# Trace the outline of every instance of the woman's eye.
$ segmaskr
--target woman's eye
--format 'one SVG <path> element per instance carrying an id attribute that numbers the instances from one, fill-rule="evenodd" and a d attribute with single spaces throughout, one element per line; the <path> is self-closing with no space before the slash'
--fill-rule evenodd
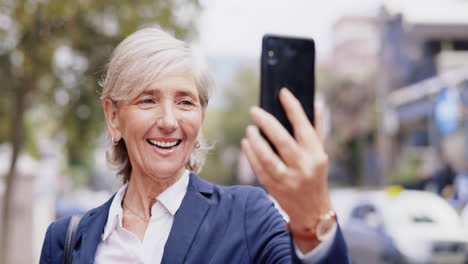
<path id="1" fill-rule="evenodd" d="M 186 108 L 190 108 L 196 105 L 196 104 L 193 100 L 187 99 L 182 99 L 180 100 L 176 103 L 182 107 Z"/>
<path id="2" fill-rule="evenodd" d="M 156 102 L 152 99 L 150 98 L 146 98 L 139 101 L 140 104 L 152 104 Z"/>
<path id="3" fill-rule="evenodd" d="M 184 105 L 190 105 L 188 106 L 194 105 L 193 102 L 192 102 L 188 100 L 184 100 L 180 102 Z"/>

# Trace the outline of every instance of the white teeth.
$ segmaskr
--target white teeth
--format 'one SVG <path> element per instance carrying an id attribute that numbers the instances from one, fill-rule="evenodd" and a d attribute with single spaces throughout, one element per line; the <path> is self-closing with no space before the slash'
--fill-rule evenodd
<path id="1" fill-rule="evenodd" d="M 169 142 L 163 141 L 149 140 L 152 144 L 157 146 L 160 147 L 172 147 L 176 145 L 179 141 L 178 140 L 176 141 Z"/>

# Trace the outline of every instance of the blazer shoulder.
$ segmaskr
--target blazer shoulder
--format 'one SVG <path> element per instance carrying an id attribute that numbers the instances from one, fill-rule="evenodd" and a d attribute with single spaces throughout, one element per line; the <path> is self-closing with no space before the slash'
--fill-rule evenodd
<path id="1" fill-rule="evenodd" d="M 67 217 L 64 217 L 54 221 L 49 226 L 46 233 L 42 247 L 40 259 L 40 264 L 53 263 L 57 263 L 57 256 L 63 255 L 63 250 L 65 242 L 65 238 L 68 227 L 69 221 L 70 223 L 71 216 Z"/>
<path id="2" fill-rule="evenodd" d="M 67 217 L 63 217 L 56 220 L 50 224 L 47 232 L 49 233 L 50 231 L 50 235 L 53 240 L 59 239 L 64 241 L 65 237 L 68 227 L 71 217 L 72 216 L 65 216 Z"/>
<path id="3" fill-rule="evenodd" d="M 49 226 L 46 233 L 42 247 L 41 255 L 40 259 L 40 263 L 63 263 L 63 259 L 65 240 L 67 231 L 71 216 L 66 216 L 68 217 L 63 217 L 52 222 Z M 104 212 L 108 209 L 109 205 L 112 200 L 114 196 L 112 196 L 107 202 L 100 206 L 96 208 L 90 210 L 83 214 L 83 216 L 78 227 L 78 232 L 85 226 L 90 224 L 92 220 L 94 225 L 95 225 L 94 219 L 96 218 L 90 217 L 98 212 Z"/>
<path id="4" fill-rule="evenodd" d="M 59 246 L 63 246 L 70 221 L 72 216 L 67 216 L 60 218 L 52 222 L 49 226 L 46 233 L 46 237 L 49 241 L 47 242 L 52 243 L 58 243 Z M 89 214 L 92 210 L 88 211 L 83 215 Z"/>
<path id="5" fill-rule="evenodd" d="M 47 233 L 48 232 L 50 232 L 51 237 L 55 240 L 57 238 L 62 238 L 63 242 L 65 239 L 65 237 L 68 227 L 70 221 L 72 216 L 65 216 L 54 221 L 49 225 Z M 108 209 L 108 205 L 107 204 L 112 200 L 114 196 L 112 196 L 110 200 L 107 202 L 103 204 L 84 213 L 82 219 L 84 219 L 87 217 L 91 216 L 97 212 Z"/>

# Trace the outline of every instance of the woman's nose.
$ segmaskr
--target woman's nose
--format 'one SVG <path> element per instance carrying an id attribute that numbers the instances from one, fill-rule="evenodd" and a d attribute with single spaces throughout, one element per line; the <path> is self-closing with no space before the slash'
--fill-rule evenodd
<path id="1" fill-rule="evenodd" d="M 163 130 L 165 132 L 172 132 L 177 128 L 178 124 L 172 105 L 168 105 L 166 104 L 161 107 L 162 109 L 161 113 L 157 121 L 157 125 L 159 129 Z"/>

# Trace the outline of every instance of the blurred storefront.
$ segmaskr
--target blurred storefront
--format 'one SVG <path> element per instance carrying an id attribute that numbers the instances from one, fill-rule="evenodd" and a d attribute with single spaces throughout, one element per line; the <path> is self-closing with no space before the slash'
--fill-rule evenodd
<path id="1" fill-rule="evenodd" d="M 324 66 L 336 81 L 327 88 L 326 97 L 331 110 L 332 138 L 336 140 L 330 151 L 332 160 L 331 175 L 345 175 L 351 185 L 383 185 L 400 182 L 404 178 L 427 176 L 455 157 L 459 160 L 468 160 L 462 150 L 454 150 L 467 148 L 466 137 L 466 68 L 468 64 L 468 21 L 468 2 L 460 0 L 435 0 L 421 1 L 385 0 L 378 11 L 373 15 L 348 15 L 338 19 L 333 28 L 333 55 Z M 449 154 L 443 156 L 444 150 Z"/>
<path id="2" fill-rule="evenodd" d="M 389 94 L 388 115 L 394 116 L 386 119 L 393 123 L 394 128 L 387 131 L 393 134 L 398 147 L 395 151 L 400 153 L 405 148 L 420 149 L 421 153 L 432 152 L 439 161 L 447 162 L 457 170 L 463 170 L 465 164 L 468 160 L 468 154 L 466 150 L 468 146 L 468 120 L 467 116 L 468 104 L 468 67 L 445 73 L 397 90 Z"/>
<path id="3" fill-rule="evenodd" d="M 16 263 L 20 264 L 37 263 L 40 253 L 42 243 L 48 226 L 55 218 L 54 208 L 55 198 L 55 185 L 57 170 L 56 171 L 57 160 L 53 157 L 45 154 L 43 159 L 39 161 L 26 154 L 21 154 L 18 159 L 16 176 L 13 189 L 11 223 L 11 230 L 9 238 L 7 263 Z M 6 191 L 4 186 L 5 176 L 8 171 L 11 157 L 11 147 L 3 143 L 0 147 L 0 164 L 0 200 L 3 200 L 3 196 Z M 0 225 L 3 219 L 0 209 Z"/>
<path id="4" fill-rule="evenodd" d="M 468 25 L 468 16 L 464 15 L 463 10 L 468 10 L 468 2 L 455 0 L 449 1 L 429 1 L 423 11 L 416 5 L 406 5 L 401 1 L 389 0 L 381 12 L 382 42 L 382 76 L 385 82 L 381 95 L 386 97 L 382 100 L 381 111 L 382 128 L 380 132 L 389 142 L 383 152 L 386 164 L 393 169 L 400 168 L 404 159 L 413 156 L 418 160 L 420 169 L 418 176 L 427 177 L 448 164 L 456 171 L 463 170 L 468 159 L 466 151 L 468 144 L 467 110 L 468 102 Z"/>

